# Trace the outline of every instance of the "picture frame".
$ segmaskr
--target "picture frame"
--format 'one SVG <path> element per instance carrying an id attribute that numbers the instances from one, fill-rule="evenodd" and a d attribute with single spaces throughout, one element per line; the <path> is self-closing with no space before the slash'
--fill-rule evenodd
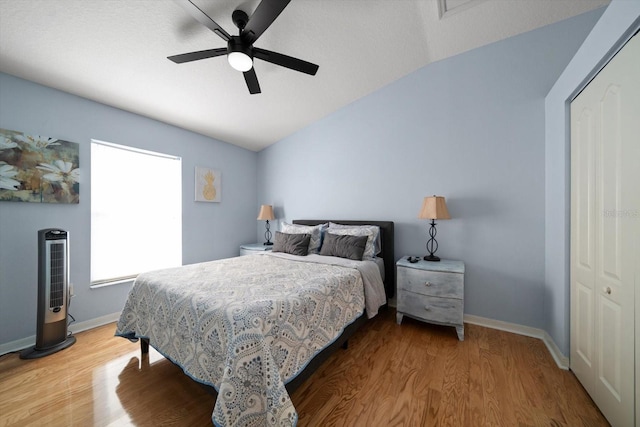
<path id="1" fill-rule="evenodd" d="M 79 144 L 72 142 L 44 136 L 32 135 L 17 131 L 0 128 L 0 201 L 43 203 L 78 204 L 80 187 Z"/>
<path id="2" fill-rule="evenodd" d="M 202 202 L 217 203 L 221 202 L 221 192 L 222 188 L 221 181 L 221 173 L 220 171 L 205 167 L 195 166 L 195 202 Z"/>

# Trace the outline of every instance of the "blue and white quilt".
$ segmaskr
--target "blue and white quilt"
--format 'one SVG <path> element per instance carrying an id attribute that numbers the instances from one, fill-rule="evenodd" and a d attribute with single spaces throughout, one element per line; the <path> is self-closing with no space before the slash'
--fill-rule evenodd
<path id="1" fill-rule="evenodd" d="M 316 255 L 299 257 L 283 254 L 264 254 L 233 258 L 144 273 L 138 276 L 119 319 L 116 335 L 129 338 L 138 337 L 148 338 L 151 345 L 179 366 L 195 380 L 215 387 L 219 394 L 211 417 L 216 426 L 294 426 L 297 422 L 297 414 L 284 385 L 301 372 L 313 356 L 337 339 L 345 327 L 361 315 L 365 309 L 365 287 L 367 315 L 371 318 L 386 301 L 378 267 L 372 261 L 354 261 Z"/>

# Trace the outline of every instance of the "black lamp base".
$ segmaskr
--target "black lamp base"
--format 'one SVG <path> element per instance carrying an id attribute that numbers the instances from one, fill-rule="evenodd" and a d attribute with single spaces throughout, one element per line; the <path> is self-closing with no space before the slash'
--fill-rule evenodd
<path id="1" fill-rule="evenodd" d="M 270 227 L 269 220 L 266 220 L 266 223 L 265 228 L 266 226 L 265 236 L 266 242 L 263 243 L 263 245 L 268 246 L 273 245 L 273 242 L 270 241 L 272 234 L 270 231 Z"/>
<path id="2" fill-rule="evenodd" d="M 430 238 L 427 242 L 426 247 L 429 253 L 428 255 L 425 255 L 423 259 L 426 261 L 436 262 L 441 261 L 439 257 L 434 255 L 438 248 L 438 244 L 435 238 L 437 232 L 435 227 L 436 223 L 432 218 L 429 231 Z"/>

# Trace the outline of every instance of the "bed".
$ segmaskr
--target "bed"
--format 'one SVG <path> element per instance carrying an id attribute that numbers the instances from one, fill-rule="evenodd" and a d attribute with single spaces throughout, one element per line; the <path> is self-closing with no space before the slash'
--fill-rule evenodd
<path id="1" fill-rule="evenodd" d="M 196 381 L 214 387 L 218 393 L 212 419 L 216 426 L 296 425 L 297 415 L 288 394 L 304 381 L 337 347 L 345 345 L 348 339 L 393 293 L 395 278 L 393 240 L 394 222 L 297 220 L 296 226 L 316 226 L 329 222 L 345 225 L 371 225 L 379 227 L 380 263 L 365 262 L 313 254 L 298 256 L 285 253 L 260 254 L 196 264 L 141 274 L 136 280 L 128 298 L 117 326 L 116 335 L 135 340 L 140 338 L 143 353 L 151 345 Z M 382 299 L 372 290 L 379 285 Z M 380 277 L 379 271 L 383 272 L 384 283 L 377 285 Z"/>

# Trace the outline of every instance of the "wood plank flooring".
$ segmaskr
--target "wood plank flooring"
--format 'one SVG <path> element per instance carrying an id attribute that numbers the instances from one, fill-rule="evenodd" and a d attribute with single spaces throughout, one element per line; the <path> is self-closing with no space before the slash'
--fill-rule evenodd
<path id="1" fill-rule="evenodd" d="M 454 328 L 427 325 L 405 317 L 402 326 L 395 325 L 395 310 L 389 309 L 367 324 L 350 340 L 348 349 L 338 351 L 291 396 L 299 415 L 298 426 L 608 426 L 608 424 L 572 373 L 558 369 L 541 340 L 471 325 L 466 325 L 465 342 L 458 342 Z M 21 361 L 16 353 L 0 357 L 0 426 L 210 426 L 215 395 L 189 378 L 176 366 L 151 349 L 148 357 L 141 358 L 139 345 L 114 336 L 115 324 L 77 334 L 77 343 L 72 347 L 41 359 Z"/>

